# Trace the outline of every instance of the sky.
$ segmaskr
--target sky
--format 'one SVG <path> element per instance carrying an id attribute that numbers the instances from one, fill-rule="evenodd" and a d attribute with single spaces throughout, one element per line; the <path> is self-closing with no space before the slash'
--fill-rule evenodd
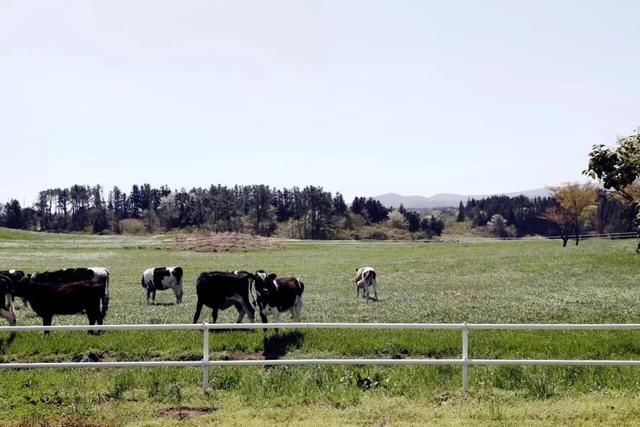
<path id="1" fill-rule="evenodd" d="M 0 203 L 13 198 L 30 205 L 40 190 L 79 184 L 130 189 L 133 184 L 168 185 L 172 188 L 244 184 L 265 184 L 277 187 L 316 185 L 351 199 L 357 195 L 372 196 L 388 192 L 429 196 L 437 193 L 486 194 L 518 191 L 586 179 L 582 176 L 592 144 L 614 145 L 617 137 L 633 133 L 640 125 L 640 1 L 488 1 L 319 1 L 158 1 L 74 1 L 56 2 L 0 0 Z"/>

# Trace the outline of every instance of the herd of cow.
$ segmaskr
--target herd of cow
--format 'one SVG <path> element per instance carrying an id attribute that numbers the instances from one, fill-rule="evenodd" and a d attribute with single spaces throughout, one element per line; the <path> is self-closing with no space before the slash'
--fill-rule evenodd
<path id="1" fill-rule="evenodd" d="M 14 297 L 20 297 L 26 306 L 30 305 L 36 314 L 42 318 L 44 326 L 51 325 L 54 314 L 71 314 L 86 313 L 90 325 L 102 324 L 109 305 L 109 287 L 110 271 L 104 267 L 66 268 L 58 271 L 27 274 L 17 270 L 0 271 L 0 316 L 6 319 L 12 326 L 16 326 L 16 315 L 13 305 Z M 272 313 L 275 322 L 279 322 L 281 313 L 289 311 L 296 322 L 301 321 L 302 299 L 305 284 L 296 277 L 286 277 L 278 278 L 276 274 L 269 274 L 262 269 L 254 273 L 245 271 L 223 272 L 216 271 L 200 273 L 196 281 L 197 302 L 193 323 L 198 322 L 203 305 L 212 309 L 212 322 L 216 322 L 219 310 L 225 310 L 233 305 L 238 311 L 238 324 L 246 315 L 254 323 L 256 308 L 263 323 L 267 323 L 267 315 Z M 146 302 L 155 302 L 156 291 L 172 289 L 175 295 L 177 304 L 182 303 L 184 270 L 180 267 L 157 267 L 145 270 L 142 275 L 141 284 L 146 291 Z M 376 272 L 372 267 L 363 267 L 356 271 L 356 298 L 363 289 L 363 299 L 370 300 L 369 289 L 373 289 L 375 301 L 378 299 Z"/>

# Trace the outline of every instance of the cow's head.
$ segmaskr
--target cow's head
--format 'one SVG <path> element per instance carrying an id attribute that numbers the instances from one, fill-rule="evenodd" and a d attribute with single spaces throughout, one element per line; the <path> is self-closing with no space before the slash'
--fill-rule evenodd
<path id="1" fill-rule="evenodd" d="M 276 291 L 276 285 L 274 282 L 277 276 L 276 274 L 268 274 L 263 270 L 259 270 L 255 273 L 254 280 L 254 284 L 258 300 L 266 299 Z"/>
<path id="2" fill-rule="evenodd" d="M 31 276 L 32 275 L 28 274 L 19 280 L 15 280 L 11 281 L 10 287 L 10 291 L 13 297 L 24 297 L 25 295 L 26 289 L 32 281 Z"/>

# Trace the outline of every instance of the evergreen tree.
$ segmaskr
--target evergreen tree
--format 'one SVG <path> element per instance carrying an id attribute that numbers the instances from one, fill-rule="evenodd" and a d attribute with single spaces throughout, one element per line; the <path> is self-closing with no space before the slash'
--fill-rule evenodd
<path id="1" fill-rule="evenodd" d="M 22 210 L 21 206 L 18 200 L 12 198 L 9 203 L 4 206 L 5 223 L 6 227 L 15 229 L 19 229 L 23 228 L 24 223 L 23 219 Z"/>
<path id="2" fill-rule="evenodd" d="M 456 220 L 458 222 L 463 222 L 465 219 L 465 210 L 464 205 L 462 201 L 461 200 L 459 206 L 458 210 L 458 214 Z"/>

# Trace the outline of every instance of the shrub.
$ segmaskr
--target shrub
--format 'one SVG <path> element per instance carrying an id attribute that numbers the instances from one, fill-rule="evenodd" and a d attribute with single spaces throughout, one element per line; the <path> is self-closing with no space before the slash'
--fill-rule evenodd
<path id="1" fill-rule="evenodd" d="M 388 217 L 387 224 L 391 227 L 399 229 L 403 229 L 407 228 L 407 222 L 405 217 L 401 212 L 397 211 L 393 211 L 388 214 Z"/>
<path id="2" fill-rule="evenodd" d="M 139 219 L 124 219 L 119 221 L 119 229 L 122 234 L 135 234 L 133 235 L 142 234 L 145 232 L 145 226 L 143 221 Z"/>
<path id="3" fill-rule="evenodd" d="M 494 235 L 498 237 L 508 237 L 507 226 L 507 221 L 499 214 L 494 214 L 491 218 L 487 223 L 487 230 Z"/>

